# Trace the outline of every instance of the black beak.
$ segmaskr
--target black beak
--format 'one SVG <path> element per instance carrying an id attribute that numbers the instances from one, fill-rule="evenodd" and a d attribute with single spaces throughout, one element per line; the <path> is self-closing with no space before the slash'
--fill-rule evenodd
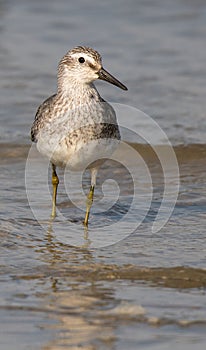
<path id="1" fill-rule="evenodd" d="M 101 68 L 98 73 L 99 77 L 99 79 L 104 80 L 124 90 L 128 90 L 126 86 L 124 85 L 119 81 L 103 68 Z"/>

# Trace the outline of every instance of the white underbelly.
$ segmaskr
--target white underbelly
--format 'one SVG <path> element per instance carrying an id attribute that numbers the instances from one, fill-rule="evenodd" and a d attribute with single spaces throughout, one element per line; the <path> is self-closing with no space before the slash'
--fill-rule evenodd
<path id="1" fill-rule="evenodd" d="M 98 139 L 92 140 L 86 143 L 79 143 L 76 145 L 69 145 L 65 142 L 61 142 L 57 144 L 52 144 L 52 141 L 46 143 L 39 139 L 37 145 L 38 151 L 49 158 L 50 161 L 54 164 L 61 167 L 67 167 L 71 170 L 76 171 L 81 171 L 89 167 L 94 162 L 101 164 L 105 158 L 110 158 L 110 157 L 117 147 L 120 141 L 116 139 Z"/>

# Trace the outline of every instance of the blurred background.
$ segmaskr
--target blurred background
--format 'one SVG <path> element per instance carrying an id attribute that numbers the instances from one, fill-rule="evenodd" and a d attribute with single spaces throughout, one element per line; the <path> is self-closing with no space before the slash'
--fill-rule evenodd
<path id="1" fill-rule="evenodd" d="M 130 0 L 126 2 L 121 0 L 95 2 L 91 0 L 70 2 L 62 0 L 56 1 L 0 0 L 0 80 L 1 94 L 0 98 L 1 108 L 1 126 L 0 137 L 2 141 L 17 141 L 21 143 L 29 142 L 29 130 L 38 106 L 44 99 L 56 91 L 56 75 L 57 65 L 61 57 L 71 48 L 78 45 L 87 45 L 96 49 L 102 54 L 104 66 L 126 84 L 129 89 L 128 93 L 123 93 L 116 88 L 101 82 L 97 83 L 99 89 L 106 100 L 130 105 L 142 110 L 154 118 L 167 134 L 173 144 L 184 143 L 204 143 L 206 130 L 205 111 L 206 80 L 205 73 L 206 51 L 205 41 L 206 31 L 206 5 L 204 0 L 191 1 L 187 0 L 150 0 L 142 1 Z M 135 120 L 130 120 L 131 125 L 138 129 Z"/>

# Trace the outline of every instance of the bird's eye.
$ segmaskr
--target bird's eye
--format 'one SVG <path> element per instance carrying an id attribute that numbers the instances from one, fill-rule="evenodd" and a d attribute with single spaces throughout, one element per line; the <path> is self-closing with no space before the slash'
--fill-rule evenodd
<path id="1" fill-rule="evenodd" d="M 84 63 L 85 61 L 84 57 L 81 57 L 78 59 L 80 63 Z"/>

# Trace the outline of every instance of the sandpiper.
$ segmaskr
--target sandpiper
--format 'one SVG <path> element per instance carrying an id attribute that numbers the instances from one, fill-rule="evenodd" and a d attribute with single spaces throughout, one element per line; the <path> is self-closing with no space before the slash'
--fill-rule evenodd
<path id="1" fill-rule="evenodd" d="M 115 112 L 111 105 L 102 99 L 93 83 L 97 79 L 104 80 L 126 91 L 127 87 L 120 82 L 103 68 L 101 56 L 98 52 L 91 48 L 83 46 L 79 46 L 69 50 L 60 61 L 58 66 L 57 93 L 51 96 L 40 105 L 37 111 L 31 130 L 31 140 L 37 143 L 37 148 L 41 154 L 48 156 L 52 166 L 52 183 L 53 187 L 52 206 L 52 217 L 56 217 L 56 205 L 57 189 L 59 182 L 58 176 L 56 170 L 56 166 L 65 167 L 75 171 L 82 170 L 89 167 L 91 173 L 91 182 L 90 191 L 87 197 L 86 210 L 84 224 L 87 227 L 95 188 L 97 172 L 104 159 L 109 157 L 116 147 L 120 139 L 120 134 Z"/>

